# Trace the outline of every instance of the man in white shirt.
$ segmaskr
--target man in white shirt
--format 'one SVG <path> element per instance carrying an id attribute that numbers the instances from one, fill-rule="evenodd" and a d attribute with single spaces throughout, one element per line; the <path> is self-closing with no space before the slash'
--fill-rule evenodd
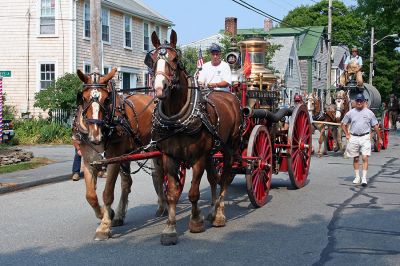
<path id="1" fill-rule="evenodd" d="M 215 90 L 230 92 L 229 87 L 231 83 L 231 70 L 228 64 L 221 60 L 221 47 L 217 44 L 213 43 L 210 48 L 211 57 L 211 61 L 204 64 L 199 74 L 198 81 L 199 85 L 205 88 L 209 88 Z"/>
<path id="2" fill-rule="evenodd" d="M 344 65 L 344 69 L 345 71 L 340 78 L 340 82 L 342 86 L 345 86 L 348 79 L 348 75 L 351 74 L 355 74 L 356 78 L 357 86 L 361 88 L 362 86 L 363 88 L 363 81 L 362 74 L 361 70 L 363 63 L 361 56 L 358 55 L 358 51 L 357 47 L 353 47 L 351 50 L 351 55 L 346 58 Z"/>

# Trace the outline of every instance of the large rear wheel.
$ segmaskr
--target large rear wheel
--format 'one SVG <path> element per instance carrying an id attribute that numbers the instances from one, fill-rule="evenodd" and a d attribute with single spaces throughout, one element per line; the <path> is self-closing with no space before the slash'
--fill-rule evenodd
<path id="1" fill-rule="evenodd" d="M 291 117 L 289 130 L 288 135 L 288 141 L 290 145 L 288 153 L 288 171 L 291 182 L 294 187 L 298 189 L 304 186 L 307 179 L 311 160 L 312 144 L 311 125 L 307 109 L 304 105 L 300 105 L 295 107 Z"/>
<path id="2" fill-rule="evenodd" d="M 272 146 L 269 134 L 267 128 L 262 125 L 256 125 L 253 129 L 250 136 L 248 144 L 247 153 L 247 157 L 259 157 L 251 162 L 250 173 L 246 173 L 247 192 L 250 200 L 254 207 L 258 208 L 266 204 L 268 197 L 271 184 L 272 172 Z"/>

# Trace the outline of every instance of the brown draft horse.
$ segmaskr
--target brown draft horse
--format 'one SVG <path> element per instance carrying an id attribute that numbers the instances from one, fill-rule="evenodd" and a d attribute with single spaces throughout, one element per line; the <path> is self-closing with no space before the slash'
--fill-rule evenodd
<path id="1" fill-rule="evenodd" d="M 335 104 L 331 104 L 326 106 L 323 114 L 321 111 L 322 105 L 321 101 L 315 92 L 311 94 L 307 97 L 307 106 L 310 114 L 313 118 L 313 120 L 328 122 L 340 123 L 344 116 L 349 110 L 349 99 L 347 93 L 342 90 L 337 92 L 335 96 L 336 96 Z M 344 150 L 341 140 L 341 128 L 334 126 L 328 126 L 332 133 L 334 138 L 336 147 L 335 151 L 340 150 L 338 149 Z M 326 139 L 327 137 L 325 133 L 326 129 L 324 125 L 320 124 L 315 126 L 320 132 L 320 136 L 318 141 L 319 145 L 318 147 L 317 156 L 321 156 L 323 154 L 321 152 L 322 144 L 327 142 Z M 327 147 L 324 148 L 324 154 L 327 154 Z"/>
<path id="2" fill-rule="evenodd" d="M 389 98 L 388 108 L 389 114 L 389 128 L 392 129 L 396 130 L 397 129 L 396 122 L 397 124 L 400 108 L 399 100 L 395 94 L 391 94 Z"/>
<path id="3" fill-rule="evenodd" d="M 176 31 L 172 30 L 169 43 L 161 44 L 156 32 L 151 33 L 152 43 L 155 48 L 151 55 L 151 62 L 155 75 L 154 86 L 156 96 L 159 100 L 153 119 L 153 137 L 162 153 L 162 160 L 164 173 L 168 178 L 168 184 L 172 184 L 167 188 L 168 218 L 166 226 L 161 235 L 161 244 L 166 245 L 176 244 L 178 239 L 176 229 L 176 206 L 179 198 L 177 170 L 180 163 L 184 162 L 188 167 L 192 166 L 193 174 L 189 195 L 189 199 L 192 204 L 192 209 L 189 224 L 190 232 L 196 233 L 204 231 L 204 219 L 198 204 L 200 196 L 199 186 L 204 170 L 206 170 L 212 193 L 212 209 L 209 217 L 212 221 L 213 226 L 224 226 L 226 222 L 224 211 L 224 200 L 231 177 L 231 170 L 234 154 L 237 155 L 240 143 L 242 119 L 239 100 L 233 94 L 225 92 L 212 92 L 204 97 L 198 89 L 190 88 L 191 82 L 181 61 L 180 52 L 176 47 L 177 39 Z M 223 173 L 219 181 L 216 176 L 212 161 L 212 154 L 215 150 L 216 143 L 220 143 L 218 148 L 223 151 Z M 217 182 L 222 186 L 217 200 L 216 196 L 216 190 Z"/>
<path id="4" fill-rule="evenodd" d="M 102 220 L 95 233 L 95 240 L 107 240 L 111 235 L 111 226 L 122 225 L 126 214 L 128 200 L 128 196 L 131 191 L 132 179 L 130 173 L 130 162 L 107 165 L 107 177 L 103 195 L 104 206 L 100 206 L 96 192 L 98 168 L 90 166 L 92 161 L 102 159 L 104 154 L 108 157 L 113 157 L 128 153 L 143 145 L 149 143 L 151 136 L 151 119 L 154 106 L 153 98 L 143 94 L 126 97 L 116 93 L 112 79 L 117 70 L 113 68 L 109 74 L 102 76 L 97 73 L 87 75 L 78 70 L 77 74 L 84 83 L 83 92 L 77 98 L 79 107 L 74 123 L 73 133 L 76 147 L 81 149 L 83 161 L 83 169 L 86 186 L 86 199 L 94 210 L 96 217 Z M 121 176 L 121 196 L 115 215 L 111 206 L 114 200 L 114 188 L 119 172 Z"/>

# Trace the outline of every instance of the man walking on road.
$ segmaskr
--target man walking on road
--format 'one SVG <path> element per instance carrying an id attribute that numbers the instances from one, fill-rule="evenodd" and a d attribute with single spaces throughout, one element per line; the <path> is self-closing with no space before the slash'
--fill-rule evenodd
<path id="1" fill-rule="evenodd" d="M 371 141 L 370 132 L 372 127 L 373 127 L 378 137 L 378 141 L 382 146 L 382 139 L 380 135 L 378 122 L 373 112 L 366 107 L 365 102 L 365 98 L 363 94 L 357 94 L 355 101 L 356 101 L 356 107 L 347 112 L 343 118 L 341 126 L 346 135 L 346 138 L 348 142 L 345 153 L 348 157 L 353 157 L 353 164 L 355 175 L 354 184 L 361 184 L 366 187 L 367 183 L 368 157 L 371 155 Z M 360 178 L 359 169 L 359 158 L 361 152 L 363 162 L 362 167 L 362 178 Z"/>

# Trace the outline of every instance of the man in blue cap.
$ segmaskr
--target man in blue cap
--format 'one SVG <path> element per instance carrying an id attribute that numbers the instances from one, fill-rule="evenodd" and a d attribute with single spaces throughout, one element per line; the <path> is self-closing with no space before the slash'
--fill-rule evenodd
<path id="1" fill-rule="evenodd" d="M 344 115 L 341 126 L 346 135 L 347 143 L 345 154 L 349 157 L 353 157 L 353 164 L 355 175 L 354 184 L 361 184 L 366 187 L 367 183 L 368 158 L 371 154 L 371 141 L 370 132 L 372 127 L 373 127 L 378 137 L 378 142 L 382 145 L 382 140 L 377 119 L 372 111 L 367 108 L 365 104 L 365 98 L 363 94 L 359 93 L 355 97 L 356 106 Z M 359 172 L 359 160 L 360 152 L 363 160 L 362 168 L 363 170 L 361 179 Z"/>
<path id="2" fill-rule="evenodd" d="M 204 64 L 201 71 L 200 71 L 198 80 L 199 84 L 205 88 L 209 88 L 214 90 L 225 91 L 229 92 L 230 91 L 229 87 L 231 83 L 231 70 L 228 64 L 221 60 L 221 47 L 217 44 L 213 43 L 210 48 L 211 57 L 211 61 Z"/>

